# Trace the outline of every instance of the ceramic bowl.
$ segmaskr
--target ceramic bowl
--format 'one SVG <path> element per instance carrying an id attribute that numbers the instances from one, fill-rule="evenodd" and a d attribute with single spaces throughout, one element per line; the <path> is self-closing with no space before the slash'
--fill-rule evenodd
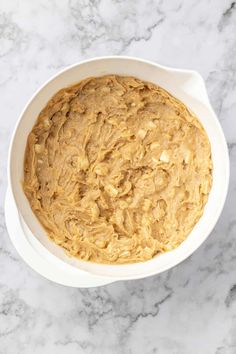
<path id="1" fill-rule="evenodd" d="M 229 159 L 226 141 L 218 120 L 210 104 L 203 79 L 197 72 L 193 71 L 176 69 L 162 66 L 156 63 L 136 58 L 118 56 L 120 57 L 102 57 L 80 62 L 65 69 L 54 76 L 35 93 L 28 103 L 20 116 L 14 131 L 10 146 L 8 167 L 9 185 L 17 209 L 20 216 L 24 233 L 29 234 L 28 241 L 34 243 L 34 249 L 41 254 L 41 258 L 47 259 L 49 269 L 52 263 L 57 264 L 60 270 L 67 272 L 73 268 L 74 275 L 79 277 L 82 273 L 110 281 L 141 278 L 162 272 L 173 267 L 187 258 L 206 240 L 218 220 L 224 204 L 227 192 L 229 180 Z M 162 87 L 179 99 L 197 115 L 208 135 L 211 145 L 213 165 L 213 183 L 203 215 L 185 241 L 175 250 L 158 255 L 147 262 L 124 265 L 104 265 L 86 262 L 67 256 L 61 248 L 50 241 L 42 227 L 33 213 L 22 188 L 24 155 L 27 138 L 40 112 L 52 96 L 60 89 L 78 82 L 88 77 L 105 75 L 112 74 L 134 76 L 143 80 L 152 82 Z"/>

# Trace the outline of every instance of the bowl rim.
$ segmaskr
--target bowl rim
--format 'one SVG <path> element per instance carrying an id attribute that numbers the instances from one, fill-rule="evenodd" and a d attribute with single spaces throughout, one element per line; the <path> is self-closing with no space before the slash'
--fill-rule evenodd
<path id="1" fill-rule="evenodd" d="M 194 70 L 182 69 L 165 66 L 155 62 L 148 60 L 132 56 L 99 56 L 84 60 L 79 61 L 60 70 L 53 75 L 36 90 L 26 103 L 17 120 L 11 136 L 8 153 L 7 174 L 8 184 L 12 193 L 13 198 L 19 213 L 27 226 L 27 223 L 21 214 L 15 197 L 14 190 L 12 187 L 12 181 L 11 166 L 13 158 L 12 155 L 12 148 L 19 125 L 28 107 L 34 100 L 37 96 L 39 92 L 43 90 L 49 83 L 62 74 L 74 68 L 87 63 L 105 60 L 111 60 L 115 59 L 135 61 L 154 66 L 167 71 L 184 74 L 185 73 L 198 76 L 204 82 L 203 78 L 198 72 Z M 146 277 L 163 272 L 164 271 L 172 268 L 182 262 L 195 252 L 211 233 L 216 224 L 223 209 L 227 195 L 229 183 L 230 167 L 228 150 L 226 140 L 220 123 L 208 99 L 207 103 L 203 104 L 211 113 L 214 118 L 217 129 L 220 134 L 221 138 L 222 150 L 225 157 L 225 166 L 226 171 L 225 182 L 222 189 L 220 204 L 214 216 L 214 221 L 212 221 L 210 227 L 208 226 L 205 231 L 204 236 L 196 242 L 178 257 L 173 257 L 167 265 L 152 271 L 145 275 L 141 274 L 141 275 L 117 276 L 99 274 L 98 276 L 108 278 L 112 278 L 115 280 L 136 279 Z M 117 265 L 108 265 L 110 266 L 117 267 Z M 88 273 L 91 273 L 86 270 L 82 270 Z M 146 261 L 141 264 L 145 265 Z M 207 92 L 206 94 L 208 98 Z"/>

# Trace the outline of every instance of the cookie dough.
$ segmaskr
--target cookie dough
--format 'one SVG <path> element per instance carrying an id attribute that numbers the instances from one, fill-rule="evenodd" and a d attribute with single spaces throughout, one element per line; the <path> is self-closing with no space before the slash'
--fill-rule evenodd
<path id="1" fill-rule="evenodd" d="M 187 108 L 184 104 L 160 87 L 133 77 L 111 75 L 86 79 L 75 85 L 61 90 L 56 93 L 41 112 L 28 138 L 25 154 L 23 187 L 32 209 L 52 241 L 64 248 L 71 256 L 75 256 L 83 260 L 101 263 L 119 264 L 146 261 L 161 252 L 172 250 L 184 241 L 202 215 L 211 188 L 212 178 L 211 148 L 208 138 L 200 122 Z"/>

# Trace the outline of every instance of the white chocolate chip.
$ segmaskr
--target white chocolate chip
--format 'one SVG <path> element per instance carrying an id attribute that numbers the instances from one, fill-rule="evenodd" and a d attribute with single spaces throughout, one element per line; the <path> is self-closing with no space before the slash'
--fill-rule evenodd
<path id="1" fill-rule="evenodd" d="M 187 165 L 189 163 L 191 156 L 191 151 L 190 150 L 186 150 L 184 154 L 184 161 Z"/>
<path id="2" fill-rule="evenodd" d="M 100 176 L 104 176 L 108 174 L 108 168 L 107 164 L 103 163 L 99 163 L 95 168 L 94 170 L 96 174 Z"/>
<path id="3" fill-rule="evenodd" d="M 100 248 L 105 248 L 106 244 L 106 241 L 105 240 L 101 240 L 99 239 L 95 241 L 95 245 Z"/>
<path id="4" fill-rule="evenodd" d="M 160 145 L 158 142 L 153 142 L 150 146 L 151 151 L 152 151 L 158 148 Z"/>
<path id="5" fill-rule="evenodd" d="M 147 133 L 147 131 L 143 129 L 139 129 L 138 134 L 137 132 L 138 137 L 139 137 L 143 140 L 145 137 Z"/>
<path id="6" fill-rule="evenodd" d="M 98 205 L 97 206 L 96 202 L 92 202 L 90 206 L 90 212 L 92 221 L 96 221 L 96 220 L 99 216 L 100 215 L 100 211 Z"/>
<path id="7" fill-rule="evenodd" d="M 151 205 L 151 201 L 148 199 L 144 199 L 143 208 L 144 211 L 148 211 L 149 210 Z"/>
<path id="8" fill-rule="evenodd" d="M 89 166 L 89 162 L 87 156 L 82 156 L 84 157 L 81 157 L 79 161 L 79 165 L 80 169 L 85 171 Z"/>
<path id="9" fill-rule="evenodd" d="M 50 122 L 48 118 L 45 118 L 43 122 L 43 123 L 45 127 L 46 128 L 50 127 Z"/>
<path id="10" fill-rule="evenodd" d="M 131 254 L 130 251 L 126 250 L 127 251 L 124 251 L 120 253 L 120 257 L 130 257 Z"/>
<path id="11" fill-rule="evenodd" d="M 151 129 L 151 130 L 156 128 L 156 126 L 153 121 L 149 121 L 147 124 L 147 128 Z"/>
<path id="12" fill-rule="evenodd" d="M 147 247 L 146 246 L 143 250 L 143 256 L 146 258 L 152 258 L 153 254 L 153 250 L 151 248 Z"/>
<path id="13" fill-rule="evenodd" d="M 106 188 L 104 188 L 107 193 L 112 197 L 116 197 L 118 193 L 118 190 L 111 184 L 109 184 L 104 187 Z"/>
<path id="14" fill-rule="evenodd" d="M 39 144 L 35 144 L 35 152 L 37 153 L 41 153 L 43 149 L 43 147 Z"/>
<path id="15" fill-rule="evenodd" d="M 160 161 L 167 163 L 169 162 L 169 155 L 167 151 L 165 150 L 163 150 L 161 154 L 159 160 L 160 158 Z"/>

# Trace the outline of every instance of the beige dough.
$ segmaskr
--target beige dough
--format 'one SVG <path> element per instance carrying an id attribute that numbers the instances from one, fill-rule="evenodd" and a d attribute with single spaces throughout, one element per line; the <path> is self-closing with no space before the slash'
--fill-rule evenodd
<path id="1" fill-rule="evenodd" d="M 52 241 L 64 248 L 70 255 L 93 262 L 118 264 L 144 261 L 150 259 L 159 253 L 174 249 L 184 241 L 201 216 L 211 187 L 212 179 L 211 172 L 212 168 L 210 144 L 204 129 L 196 117 L 187 109 L 185 105 L 158 86 L 135 78 L 111 75 L 97 78 L 89 78 L 73 86 L 59 91 L 48 103 L 40 114 L 34 127 L 29 135 L 25 154 L 24 177 L 24 190 L 33 211 L 47 232 Z"/>

